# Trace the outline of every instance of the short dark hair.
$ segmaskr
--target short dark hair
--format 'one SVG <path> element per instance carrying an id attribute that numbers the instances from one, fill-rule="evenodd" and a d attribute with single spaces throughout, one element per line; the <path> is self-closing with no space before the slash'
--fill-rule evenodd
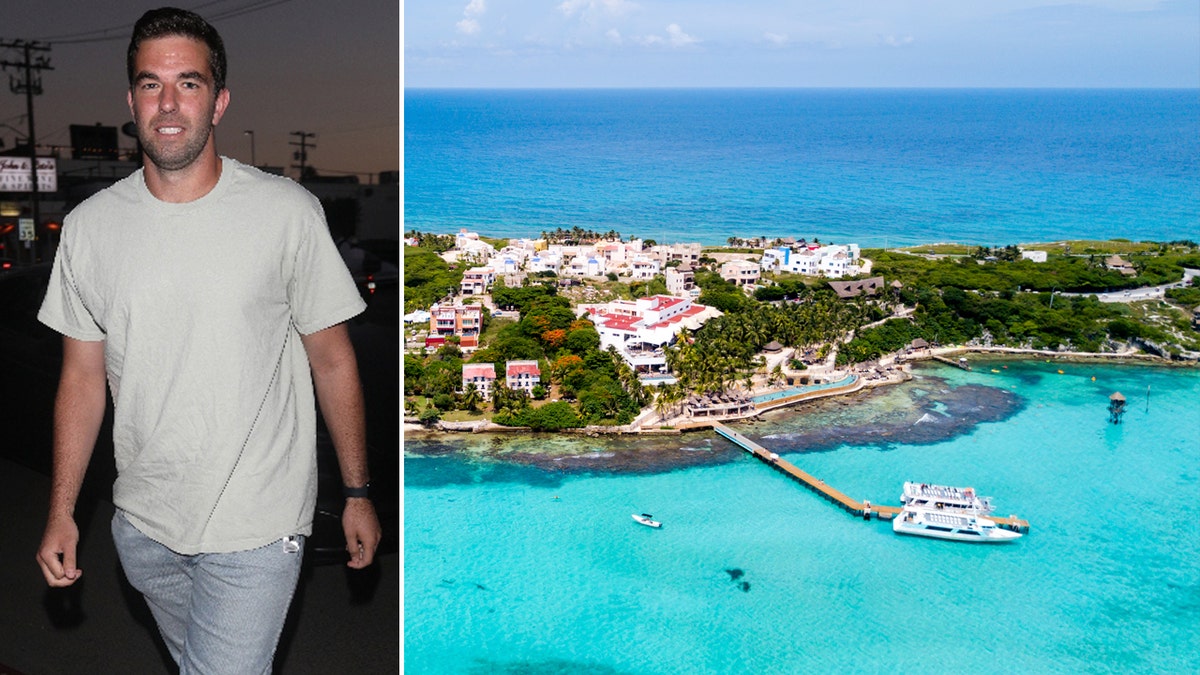
<path id="1" fill-rule="evenodd" d="M 209 64 L 214 82 L 214 91 L 218 92 L 226 88 L 227 61 L 223 42 L 217 30 L 197 14 L 186 10 L 170 7 L 148 10 L 135 24 L 127 53 L 127 74 L 131 88 L 137 75 L 134 71 L 136 56 L 142 42 L 146 40 L 170 36 L 181 36 L 204 42 L 209 50 Z"/>

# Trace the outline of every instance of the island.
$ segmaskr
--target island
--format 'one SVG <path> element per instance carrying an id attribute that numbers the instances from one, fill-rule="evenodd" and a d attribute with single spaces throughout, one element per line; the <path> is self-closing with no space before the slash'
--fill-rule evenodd
<path id="1" fill-rule="evenodd" d="M 406 432 L 527 430 L 596 433 L 674 433 L 758 415 L 774 408 L 909 379 L 913 362 L 931 359 L 970 369 L 970 352 L 998 357 L 1143 361 L 1195 367 L 1200 359 L 1200 247 L 1194 242 L 1074 241 L 992 247 L 946 244 L 880 249 L 800 238 L 731 238 L 723 248 L 691 243 L 668 244 L 575 228 L 542 233 L 536 238 L 497 240 L 464 230 L 453 235 L 407 232 L 404 241 L 405 308 L 404 385 Z"/>

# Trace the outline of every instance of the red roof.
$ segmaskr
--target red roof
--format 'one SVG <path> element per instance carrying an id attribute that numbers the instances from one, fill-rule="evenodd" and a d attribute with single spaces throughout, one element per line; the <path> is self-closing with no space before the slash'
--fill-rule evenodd
<path id="1" fill-rule="evenodd" d="M 651 310 L 660 310 L 672 307 L 676 305 L 687 301 L 687 299 L 670 296 L 658 295 L 647 298 L 652 301 Z"/>
<path id="2" fill-rule="evenodd" d="M 695 316 L 705 311 L 708 306 L 698 305 L 693 305 L 686 310 L 668 319 L 657 323 L 648 328 L 657 328 L 681 322 L 683 319 Z"/>
<path id="3" fill-rule="evenodd" d="M 490 363 L 483 363 L 481 364 L 463 364 L 463 378 L 468 380 L 480 377 L 488 379 L 496 379 L 494 364 Z"/>
<path id="4" fill-rule="evenodd" d="M 507 366 L 507 376 L 511 377 L 523 374 L 540 377 L 540 371 L 536 363 L 509 363 Z"/>
<path id="5" fill-rule="evenodd" d="M 632 317 L 621 315 L 613 315 L 615 316 L 601 318 L 598 322 L 603 326 L 614 330 L 633 331 L 633 326 L 642 320 L 638 317 Z"/>

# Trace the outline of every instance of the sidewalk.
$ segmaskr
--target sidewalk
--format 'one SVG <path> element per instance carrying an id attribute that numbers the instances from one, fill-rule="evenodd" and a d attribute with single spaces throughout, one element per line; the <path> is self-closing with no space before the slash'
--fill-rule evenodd
<path id="1" fill-rule="evenodd" d="M 52 590 L 46 586 L 34 558 L 44 522 L 50 479 L 21 465 L 0 458 L 0 585 L 5 589 L 0 604 L 0 675 L 89 675 L 95 673 L 170 673 L 174 671 L 142 598 L 124 581 L 109 532 L 112 504 L 99 500 L 83 500 L 76 512 L 81 534 L 79 565 L 85 575 L 73 588 Z M 304 568 L 276 659 L 276 673 L 287 675 L 351 672 L 361 675 L 399 673 L 400 626 L 399 555 L 382 556 L 368 571 L 355 572 L 338 565 Z"/>

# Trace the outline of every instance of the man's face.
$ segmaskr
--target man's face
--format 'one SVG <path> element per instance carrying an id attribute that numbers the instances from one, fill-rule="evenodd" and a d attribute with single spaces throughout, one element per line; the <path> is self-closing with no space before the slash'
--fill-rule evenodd
<path id="1" fill-rule="evenodd" d="M 142 42 L 135 57 L 135 76 L 128 100 L 145 154 L 158 169 L 176 171 L 190 166 L 212 142 L 211 131 L 218 123 L 228 103 L 228 90 L 215 91 L 208 60 L 208 48 L 203 42 L 180 36 L 168 36 Z"/>

